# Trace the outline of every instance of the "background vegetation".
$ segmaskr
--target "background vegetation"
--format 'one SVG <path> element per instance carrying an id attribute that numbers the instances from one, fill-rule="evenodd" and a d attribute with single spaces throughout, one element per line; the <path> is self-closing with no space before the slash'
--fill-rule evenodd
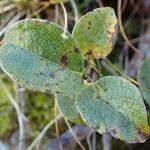
<path id="1" fill-rule="evenodd" d="M 54 99 L 52 95 L 34 92 L 27 90 L 12 82 L 12 80 L 0 69 L 0 150 L 5 148 L 16 149 L 16 145 L 18 144 L 18 121 L 16 112 L 13 104 L 14 100 L 20 107 L 21 112 L 25 115 L 23 124 L 24 134 L 23 144 L 25 149 L 35 140 L 47 124 L 51 126 L 44 135 L 39 145 L 39 149 L 55 150 L 60 149 L 68 150 L 79 149 L 87 149 L 98 150 L 102 149 L 109 150 L 111 146 L 112 150 L 120 149 L 123 150 L 146 150 L 150 149 L 150 138 L 146 143 L 140 144 L 130 144 L 114 139 L 108 134 L 101 135 L 92 131 L 92 130 L 85 125 L 80 126 L 66 121 L 62 118 L 59 117 L 59 111 L 53 99 Z M 102 70 L 104 75 L 113 75 L 128 76 L 137 81 L 137 73 L 142 62 L 146 58 L 150 56 L 150 15 L 150 0 L 123 0 L 121 9 L 117 7 L 120 0 L 79 0 L 75 0 L 79 17 L 96 8 L 106 6 L 110 6 L 114 8 L 117 14 L 121 11 L 122 19 L 118 18 L 120 25 L 120 29 L 117 42 L 113 51 L 108 57 L 110 61 L 106 60 L 100 60 L 101 65 L 103 66 Z M 47 0 L 0 0 L 0 44 L 3 44 L 3 34 L 7 27 L 19 20 L 26 18 L 40 18 L 55 22 L 64 27 L 64 12 L 61 5 L 51 5 L 51 2 Z M 72 0 L 64 4 L 68 15 L 68 29 L 71 33 L 74 25 L 76 10 L 75 6 Z M 75 140 L 72 134 L 72 130 L 76 138 Z M 150 107 L 146 104 L 148 112 Z M 71 127 L 71 131 L 67 129 Z"/>

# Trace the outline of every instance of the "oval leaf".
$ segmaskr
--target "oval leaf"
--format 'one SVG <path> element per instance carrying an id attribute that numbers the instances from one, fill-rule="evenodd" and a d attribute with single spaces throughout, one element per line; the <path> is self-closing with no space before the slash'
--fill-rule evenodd
<path id="1" fill-rule="evenodd" d="M 83 85 L 82 86 L 82 81 L 79 74 L 76 73 L 66 68 L 60 66 L 55 63 L 52 62 L 33 53 L 26 49 L 21 48 L 12 44 L 4 44 L 0 49 L 0 65 L 3 70 L 13 79 L 19 84 L 23 86 L 24 87 L 37 91 L 51 93 L 49 92 L 56 93 L 61 93 L 61 94 L 73 96 L 77 94 L 81 89 Z"/>
<path id="2" fill-rule="evenodd" d="M 107 56 L 112 50 L 116 41 L 117 37 L 118 26 L 117 19 L 115 13 L 113 9 L 109 7 L 106 7 L 102 8 L 98 8 L 91 12 L 86 14 L 86 15 L 81 17 L 76 24 L 73 30 L 72 34 L 74 38 L 77 42 L 85 57 L 90 56 L 95 58 L 99 58 Z"/>
<path id="3" fill-rule="evenodd" d="M 150 106 L 150 58 L 147 58 L 142 64 L 139 71 L 138 76 L 138 80 L 140 84 L 139 86 L 143 96 L 148 105 Z"/>
<path id="4" fill-rule="evenodd" d="M 78 47 L 75 41 L 72 37 L 67 31 L 67 35 L 63 35 L 64 31 L 61 27 L 54 23 L 39 19 L 27 19 L 18 22 L 11 26 L 7 32 L 5 34 L 5 42 L 14 44 L 15 45 L 25 49 L 34 53 L 40 56 L 58 64 L 62 66 L 67 67 L 72 70 L 80 72 L 82 70 L 83 64 L 83 60 Z"/>
<path id="5" fill-rule="evenodd" d="M 81 117 L 76 108 L 75 103 L 75 99 L 68 96 L 62 95 L 58 94 L 60 95 L 57 95 L 57 99 L 56 97 L 57 101 L 58 107 L 63 116 L 70 121 L 71 121 L 78 124 L 83 124 L 83 121 Z"/>
<path id="6" fill-rule="evenodd" d="M 136 87 L 129 81 L 123 78 L 119 77 L 108 76 L 98 80 L 93 86 L 90 86 L 82 91 L 78 96 L 76 102 L 77 109 L 78 109 L 83 119 L 87 124 L 95 129 L 100 133 L 109 132 L 115 137 L 130 143 L 144 142 L 147 138 L 150 133 L 150 127 L 148 126 L 146 110 L 140 93 L 137 87 Z"/>

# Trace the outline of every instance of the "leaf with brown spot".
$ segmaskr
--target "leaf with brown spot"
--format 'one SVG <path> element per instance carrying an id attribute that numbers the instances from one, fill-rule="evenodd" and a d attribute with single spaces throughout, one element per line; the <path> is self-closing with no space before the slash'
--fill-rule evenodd
<path id="1" fill-rule="evenodd" d="M 61 64 L 65 65 L 66 67 L 68 64 L 68 56 L 66 55 L 62 55 L 64 56 L 61 56 L 60 60 Z"/>
<path id="2" fill-rule="evenodd" d="M 115 13 L 113 9 L 109 7 L 104 7 L 96 9 L 93 11 L 88 13 L 84 16 L 81 17 L 76 24 L 73 30 L 72 34 L 82 52 L 82 53 L 86 58 L 88 50 L 91 49 L 92 51 L 91 55 L 95 58 L 100 58 L 105 57 L 111 52 L 113 48 L 117 38 L 118 26 L 117 19 Z"/>
<path id="3" fill-rule="evenodd" d="M 74 48 L 74 51 L 79 54 L 81 53 L 80 49 L 78 48 Z"/>
<path id="4" fill-rule="evenodd" d="M 80 53 L 76 53 L 74 50 L 74 47 L 78 47 L 75 40 L 73 39 L 71 35 L 67 32 L 65 38 L 63 35 L 64 31 L 63 28 L 56 24 L 55 23 L 40 19 L 26 19 L 18 22 L 12 25 L 5 33 L 5 38 L 4 36 L 5 43 L 11 43 L 22 48 L 24 48 L 29 51 L 35 53 L 33 54 L 39 55 L 42 59 L 44 58 L 58 64 L 66 67 L 74 71 L 80 72 L 82 70 L 83 64 L 83 59 Z M 60 60 L 61 56 L 63 58 L 61 62 Z"/>
<path id="5" fill-rule="evenodd" d="M 83 84 L 79 74 L 67 68 L 65 68 L 49 60 L 40 58 L 42 57 L 28 50 L 15 45 L 9 43 L 5 43 L 0 49 L 0 65 L 4 72 L 7 74 L 19 84 L 25 87 L 26 88 L 36 91 L 48 93 L 59 93 L 73 97 L 79 92 L 83 89 Z"/>

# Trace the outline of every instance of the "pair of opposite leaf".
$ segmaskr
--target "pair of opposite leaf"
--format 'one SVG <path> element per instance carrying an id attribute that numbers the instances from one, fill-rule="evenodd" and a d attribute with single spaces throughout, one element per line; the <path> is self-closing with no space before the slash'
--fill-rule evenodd
<path id="1" fill-rule="evenodd" d="M 101 133 L 107 132 L 111 133 L 114 137 L 124 140 L 131 143 L 144 142 L 150 133 L 150 128 L 148 124 L 145 106 L 141 95 L 137 87 L 127 80 L 121 77 L 109 76 L 100 79 L 90 85 L 84 85 L 81 76 L 84 61 L 82 57 L 96 58 L 106 57 L 111 52 L 117 37 L 117 20 L 113 9 L 106 7 L 104 8 L 99 8 L 81 17 L 76 24 L 71 35 L 67 32 L 65 37 L 62 28 L 58 25 L 44 20 L 36 19 L 29 19 L 23 20 L 11 26 L 5 34 L 4 43 L 0 49 L 0 64 L 2 69 L 14 80 L 19 84 L 29 89 L 44 92 L 52 93 L 56 94 L 58 103 L 60 110 L 65 117 L 70 120 L 78 123 L 84 122 Z"/>

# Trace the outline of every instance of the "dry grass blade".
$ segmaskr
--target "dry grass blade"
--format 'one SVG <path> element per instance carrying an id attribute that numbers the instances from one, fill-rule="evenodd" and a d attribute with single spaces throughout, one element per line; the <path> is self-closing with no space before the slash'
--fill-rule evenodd
<path id="1" fill-rule="evenodd" d="M 0 6 L 4 6 L 9 3 L 9 0 L 4 0 L 0 1 Z"/>
<path id="2" fill-rule="evenodd" d="M 13 97 L 10 93 L 5 85 L 1 79 L 0 78 L 0 83 L 3 88 L 3 89 L 7 96 L 10 101 L 14 107 L 16 111 L 18 119 L 19 127 L 19 141 L 18 150 L 22 150 L 22 146 L 23 142 L 21 142 L 25 139 L 23 139 L 24 135 L 24 127 L 23 123 L 24 119 L 26 121 L 28 121 L 25 116 L 24 116 L 20 110 L 19 106 L 16 101 L 15 101 Z"/>
<path id="3" fill-rule="evenodd" d="M 51 1 L 50 1 L 46 3 L 45 4 L 45 5 L 40 8 L 28 16 L 26 17 L 31 18 L 38 15 L 43 11 L 48 8 L 51 4 Z"/>
<path id="4" fill-rule="evenodd" d="M 78 144 L 80 146 L 82 150 L 87 150 L 85 148 L 81 143 L 76 137 L 76 136 L 71 128 L 71 127 L 67 119 L 65 117 L 65 121 L 68 127 L 74 138 Z"/>
<path id="5" fill-rule="evenodd" d="M 125 10 L 128 3 L 128 0 L 124 0 L 123 2 L 122 9 L 121 13 L 123 14 Z"/>
<path id="6" fill-rule="evenodd" d="M 122 71 L 121 71 L 115 66 L 106 58 L 106 61 L 109 66 L 121 75 L 129 80 L 135 84 L 139 86 L 139 83 L 135 80 L 131 78 L 130 77 L 123 74 Z"/>
<path id="7" fill-rule="evenodd" d="M 120 31 L 122 36 L 126 42 L 130 47 L 130 48 L 140 55 L 142 56 L 142 54 L 139 49 L 138 49 L 135 47 L 134 46 L 129 40 L 127 37 L 125 32 L 123 28 L 121 16 L 121 8 L 122 0 L 118 0 L 118 19 Z"/>
<path id="8" fill-rule="evenodd" d="M 57 139 L 59 139 L 60 136 L 59 129 L 58 121 L 56 120 L 55 124 L 55 128 L 56 134 Z M 58 113 L 58 107 L 57 103 L 56 96 L 55 97 L 54 110 L 55 119 L 57 117 Z M 61 143 L 59 141 L 59 146 L 60 150 L 63 150 Z"/>
<path id="9" fill-rule="evenodd" d="M 103 7 L 104 6 L 101 0 L 96 0 L 97 4 L 98 2 L 99 7 Z"/>
<path id="10" fill-rule="evenodd" d="M 17 6 L 15 4 L 11 4 L 5 7 L 1 8 L 0 13 L 1 14 L 2 14 L 15 8 Z"/>
<path id="11" fill-rule="evenodd" d="M 75 19 L 75 23 L 79 18 L 79 16 L 77 6 L 74 0 L 70 0 L 70 2 L 72 6 L 74 12 L 75 18 L 74 16 Z"/>
<path id="12" fill-rule="evenodd" d="M 59 21 L 59 9 L 58 5 L 55 5 L 55 23 L 59 24 L 58 23 Z"/>
<path id="13" fill-rule="evenodd" d="M 58 116 L 49 122 L 44 128 L 41 132 L 35 139 L 27 149 L 27 150 L 31 150 L 38 145 L 39 145 L 39 144 L 41 141 L 44 135 L 47 131 L 56 121 L 61 119 L 62 117 L 63 116 L 59 115 Z"/>
<path id="14" fill-rule="evenodd" d="M 61 3 L 62 8 L 64 12 L 64 18 L 65 22 L 64 27 L 64 31 L 63 36 L 65 37 L 67 30 L 68 23 L 67 14 L 65 7 L 63 3 Z"/>

